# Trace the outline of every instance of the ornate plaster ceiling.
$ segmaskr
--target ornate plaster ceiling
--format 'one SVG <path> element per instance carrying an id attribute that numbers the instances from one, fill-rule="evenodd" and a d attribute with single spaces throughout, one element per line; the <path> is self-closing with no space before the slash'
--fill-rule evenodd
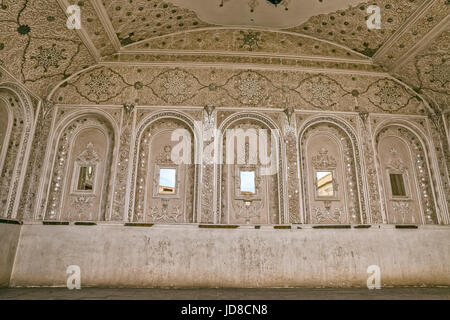
<path id="1" fill-rule="evenodd" d="M 417 53 L 410 59 L 395 69 L 395 75 L 409 85 L 416 91 L 426 96 L 432 104 L 442 106 L 450 110 L 450 30 L 444 32 L 436 38 L 425 48 Z"/>
<path id="2" fill-rule="evenodd" d="M 332 13 L 315 16 L 311 17 L 308 21 L 300 25 L 290 29 L 292 31 L 311 35 L 338 43 L 368 56 L 372 57 L 377 51 L 407 20 L 414 12 L 424 4 L 427 0 L 403 0 L 399 1 L 383 0 L 375 0 L 377 1 L 363 2 L 349 8 L 338 10 Z M 381 29 L 368 29 L 366 24 L 367 12 L 367 7 L 374 4 L 383 9 L 381 10 Z"/>
<path id="3" fill-rule="evenodd" d="M 362 0 L 334 0 L 330 1 L 308 0 L 299 1 L 291 0 L 275 1 L 275 5 L 268 0 L 210 0 L 206 1 L 202 0 L 166 0 L 180 7 L 192 10 L 203 21 L 212 25 L 235 26 L 254 26 L 283 29 L 297 26 L 302 23 L 307 21 L 310 17 L 322 14 L 330 13 L 349 6 L 358 4 Z"/>
<path id="4" fill-rule="evenodd" d="M 223 0 L 207 0 L 105 0 L 101 1 L 55 0 L 0 0 L 0 64 L 14 77 L 43 98 L 59 83 L 83 69 L 99 64 L 186 63 L 228 64 L 232 65 L 309 68 L 372 72 L 389 72 L 435 101 L 437 105 L 448 104 L 447 59 L 439 66 L 436 61 L 426 61 L 437 67 L 431 79 L 423 55 L 436 57 L 435 53 L 444 54 L 449 42 L 448 36 L 442 33 L 450 27 L 450 0 L 444 0 L 333 0 L 283 1 L 275 6 L 264 0 Z M 81 6 L 82 30 L 67 30 L 65 9 L 72 4 Z M 377 4 L 382 10 L 382 29 L 370 30 L 366 27 L 367 5 Z M 251 13 L 252 4 L 257 5 Z"/>
<path id="5" fill-rule="evenodd" d="M 123 46 L 135 42 L 198 28 L 239 25 L 244 28 L 257 26 L 272 29 L 286 29 L 292 32 L 310 35 L 338 43 L 372 56 L 393 33 L 402 26 L 411 15 L 422 6 L 431 1 L 423 0 L 404 0 L 346 1 L 326 0 L 290 1 L 289 10 L 284 10 L 281 6 L 275 7 L 263 0 L 259 0 L 260 4 L 255 12 L 251 13 L 247 8 L 248 1 L 234 0 L 227 0 L 223 7 L 218 6 L 221 0 L 207 2 L 200 0 L 172 0 L 168 1 L 156 0 L 125 0 L 115 1 L 105 0 L 104 4 L 113 27 L 120 41 Z M 382 30 L 369 30 L 366 25 L 367 7 L 372 4 L 377 4 L 382 10 Z M 266 21 L 251 21 L 251 17 L 258 14 L 265 15 Z M 440 7 L 440 14 L 448 13 L 444 8 Z"/>
<path id="6" fill-rule="evenodd" d="M 66 25 L 66 17 L 62 9 L 51 0 L 17 1 L 7 1 L 3 0 L 0 5 L 0 64 L 11 72 L 13 76 L 39 95 L 45 95 L 61 80 L 95 63 L 94 59 L 76 32 L 68 29 Z M 0 82 L 4 74 L 0 73 Z"/>
<path id="7" fill-rule="evenodd" d="M 188 9 L 180 7 L 168 2 L 160 0 L 154 0 L 150 1 L 142 0 L 121 1 L 111 0 L 104 0 L 103 4 L 106 11 L 107 15 L 122 46 L 139 41 L 173 33 L 211 26 L 207 23 L 200 20 L 194 12 Z"/>

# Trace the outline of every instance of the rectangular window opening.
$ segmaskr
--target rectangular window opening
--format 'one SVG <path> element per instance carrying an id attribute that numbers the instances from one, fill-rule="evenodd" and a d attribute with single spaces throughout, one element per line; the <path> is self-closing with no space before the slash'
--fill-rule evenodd
<path id="1" fill-rule="evenodd" d="M 406 196 L 406 190 L 404 182 L 403 174 L 391 174 L 393 173 L 389 174 L 390 178 L 390 182 L 391 186 L 392 196 Z"/>
<path id="2" fill-rule="evenodd" d="M 159 174 L 159 194 L 175 194 L 176 192 L 176 169 L 170 168 L 161 168 Z"/>
<path id="3" fill-rule="evenodd" d="M 317 185 L 317 195 L 320 197 L 333 197 L 334 195 L 334 189 L 333 172 L 329 171 L 318 171 L 317 173 L 316 171 Z"/>
<path id="4" fill-rule="evenodd" d="M 92 191 L 94 186 L 95 168 L 94 166 L 82 166 L 84 167 L 80 167 L 77 189 L 79 191 Z"/>
<path id="5" fill-rule="evenodd" d="M 255 171 L 240 171 L 240 188 L 241 194 L 246 195 L 252 195 L 256 194 L 255 175 Z"/>

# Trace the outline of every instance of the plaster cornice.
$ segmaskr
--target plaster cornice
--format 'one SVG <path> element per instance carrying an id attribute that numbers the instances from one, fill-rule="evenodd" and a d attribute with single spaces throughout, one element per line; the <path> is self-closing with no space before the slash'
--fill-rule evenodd
<path id="1" fill-rule="evenodd" d="M 91 2 L 103 27 L 105 30 L 111 43 L 116 51 L 117 52 L 121 49 L 121 45 L 112 25 L 111 21 L 101 1 L 91 0 Z"/>
<path id="2" fill-rule="evenodd" d="M 362 75 L 378 77 L 389 77 L 395 79 L 389 73 L 383 72 L 375 72 L 355 70 L 346 70 L 327 68 L 315 68 L 296 66 L 275 65 L 253 64 L 231 63 L 221 63 L 213 62 L 215 63 L 201 62 L 144 62 L 146 63 L 138 62 L 101 62 L 96 65 L 99 66 L 114 66 L 137 67 L 143 67 L 154 66 L 161 67 L 188 68 L 192 67 L 195 68 L 199 67 L 210 68 L 219 68 L 234 70 L 234 69 L 243 70 L 263 70 L 286 71 L 298 71 L 315 73 L 348 74 Z"/>

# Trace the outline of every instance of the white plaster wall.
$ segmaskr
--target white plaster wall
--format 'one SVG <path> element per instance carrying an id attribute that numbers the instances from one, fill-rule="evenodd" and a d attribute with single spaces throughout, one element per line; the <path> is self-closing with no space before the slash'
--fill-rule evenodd
<path id="1" fill-rule="evenodd" d="M 368 266 L 375 264 L 381 267 L 382 285 L 450 285 L 450 226 L 421 226 L 417 229 L 395 229 L 391 226 L 373 226 L 369 229 L 308 229 L 276 230 L 271 227 L 228 229 L 202 229 L 195 225 L 139 227 L 125 227 L 121 225 L 71 226 L 24 225 L 11 281 L 11 286 L 66 286 L 66 268 L 70 265 L 79 265 L 81 269 L 81 286 L 110 286 L 145 287 L 171 286 L 182 287 L 284 287 L 307 286 L 365 286 L 368 276 L 366 272 Z"/>
<path id="2" fill-rule="evenodd" d="M 7 287 L 9 284 L 11 273 L 13 267 L 15 255 L 20 233 L 21 225 L 0 223 L 0 287 Z"/>

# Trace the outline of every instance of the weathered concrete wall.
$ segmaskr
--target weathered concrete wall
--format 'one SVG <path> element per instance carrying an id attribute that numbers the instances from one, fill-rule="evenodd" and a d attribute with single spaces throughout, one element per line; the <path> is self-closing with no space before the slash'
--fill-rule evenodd
<path id="1" fill-rule="evenodd" d="M 11 286 L 65 286 L 67 277 L 66 268 L 70 265 L 78 265 L 81 269 L 81 286 L 105 286 L 152 287 L 165 286 L 188 287 L 282 287 L 311 286 L 365 286 L 368 276 L 367 267 L 374 264 L 381 267 L 382 285 L 450 285 L 450 226 L 422 226 L 417 229 L 396 229 L 391 226 L 373 226 L 368 229 L 307 229 L 277 230 L 271 227 L 227 229 L 205 229 L 192 225 L 183 226 L 125 227 L 121 225 L 81 226 L 61 226 L 23 225 L 17 257 L 11 281 Z"/>
<path id="2" fill-rule="evenodd" d="M 12 269 L 14 264 L 14 260 L 19 239 L 21 225 L 18 224 L 0 223 L 0 287 L 7 287 L 9 284 Z"/>

